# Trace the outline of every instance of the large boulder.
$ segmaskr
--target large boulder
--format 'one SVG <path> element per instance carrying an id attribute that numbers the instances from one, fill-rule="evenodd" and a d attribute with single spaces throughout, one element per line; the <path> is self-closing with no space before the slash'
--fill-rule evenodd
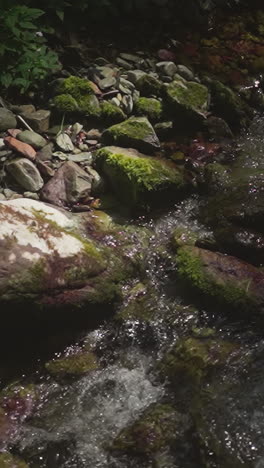
<path id="1" fill-rule="evenodd" d="M 42 188 L 41 196 L 44 201 L 60 206 L 67 206 L 84 200 L 90 195 L 92 184 L 92 177 L 75 163 L 71 161 L 67 161 L 58 170 L 53 178 Z"/>
<path id="2" fill-rule="evenodd" d="M 89 314 L 88 304 L 109 303 L 116 295 L 118 280 L 122 279 L 122 263 L 119 251 L 119 258 L 115 257 L 111 249 L 100 246 L 89 237 L 82 237 L 82 233 L 77 226 L 80 217 L 49 206 L 44 203 L 27 199 L 17 199 L 0 203 L 0 296 L 1 310 L 7 310 L 7 303 L 18 307 L 31 306 L 34 314 L 41 319 L 40 311 L 43 311 L 42 318 L 46 320 L 45 309 L 53 308 L 66 310 L 68 305 L 79 310 L 84 306 Z M 84 223 L 88 225 L 91 233 L 92 226 L 98 237 L 99 228 L 91 215 L 87 214 L 88 218 L 81 217 Z"/>
<path id="3" fill-rule="evenodd" d="M 114 145 L 134 148 L 147 154 L 151 154 L 156 151 L 160 150 L 160 143 L 158 138 L 152 126 L 148 120 L 144 117 L 132 117 L 127 120 L 119 124 L 112 126 L 103 132 L 103 142 L 108 145 Z"/>
<path id="4" fill-rule="evenodd" d="M 264 310 L 264 272 L 253 266 L 234 257 L 196 247 L 188 246 L 183 246 L 178 251 L 177 257 L 178 271 L 179 276 L 187 286 L 213 302 L 217 307 L 221 306 L 225 306 L 227 310 L 237 310 L 242 316 L 249 313 L 252 317 L 257 316 L 263 316 Z"/>
<path id="5" fill-rule="evenodd" d="M 163 159 L 144 155 L 135 150 L 113 146 L 109 146 L 102 149 L 97 152 L 96 163 L 108 180 L 113 190 L 121 201 L 130 206 L 141 206 L 158 201 L 161 193 L 166 194 L 166 192 L 173 196 L 175 200 L 179 197 L 181 193 L 186 186 L 183 173 L 173 163 Z"/>

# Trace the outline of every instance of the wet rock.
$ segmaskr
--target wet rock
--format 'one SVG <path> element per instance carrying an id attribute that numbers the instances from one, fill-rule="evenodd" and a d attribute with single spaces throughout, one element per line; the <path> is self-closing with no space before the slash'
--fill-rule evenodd
<path id="1" fill-rule="evenodd" d="M 135 89 L 135 85 L 132 82 L 121 77 L 120 77 L 118 81 L 118 89 L 124 94 L 128 94 L 128 95 L 132 94 Z"/>
<path id="2" fill-rule="evenodd" d="M 26 143 L 30 145 L 37 150 L 40 149 L 42 149 L 46 144 L 47 146 L 47 141 L 40 135 L 35 132 L 27 130 L 21 132 L 17 135 L 17 139 L 22 142 Z"/>
<path id="3" fill-rule="evenodd" d="M 119 124 L 113 126 L 104 131 L 102 138 L 104 143 L 108 145 L 111 144 L 119 145 L 127 147 L 131 147 L 147 153 L 152 153 L 160 148 L 160 143 L 156 134 L 152 126 L 149 122 L 145 117 L 131 117 L 131 118 Z"/>
<path id="4" fill-rule="evenodd" d="M 216 163 L 210 163 L 205 166 L 204 172 L 205 186 L 207 191 L 212 194 L 216 193 L 229 187 L 231 182 L 230 171 L 226 166 Z"/>
<path id="5" fill-rule="evenodd" d="M 0 131 L 5 131 L 10 128 L 15 128 L 17 124 L 16 118 L 14 114 L 12 112 L 5 108 L 0 108 Z"/>
<path id="6" fill-rule="evenodd" d="M 18 158 L 13 160 L 6 165 L 6 168 L 8 172 L 16 181 L 19 185 L 26 190 L 33 192 L 39 191 L 43 186 L 44 182 L 38 170 L 34 164 L 29 160 L 25 158 Z"/>
<path id="7" fill-rule="evenodd" d="M 92 184 L 91 193 L 93 196 L 97 196 L 101 194 L 104 190 L 105 188 L 105 184 L 104 180 L 101 176 L 96 170 L 89 166 L 86 166 L 85 169 L 86 172 L 91 176 L 92 180 Z"/>
<path id="8" fill-rule="evenodd" d="M 208 132 L 210 138 L 212 138 L 217 141 L 220 140 L 224 138 L 228 138 L 232 139 L 233 138 L 233 134 L 229 126 L 228 125 L 222 118 L 218 117 L 210 116 L 205 122 L 205 126 Z"/>
<path id="9" fill-rule="evenodd" d="M 247 123 L 250 113 L 250 109 L 236 93 L 228 87 L 222 83 L 218 81 L 213 81 L 210 86 L 211 91 L 212 95 L 212 105 L 214 113 L 225 120 L 231 127 L 237 129 Z"/>
<path id="10" fill-rule="evenodd" d="M 44 201 L 60 206 L 65 206 L 77 203 L 90 196 L 91 188 L 91 178 L 86 172 L 73 162 L 70 161 L 63 164 L 58 170 L 53 178 L 46 184 L 41 192 L 41 196 Z"/>
<path id="11" fill-rule="evenodd" d="M 79 163 L 92 164 L 93 158 L 93 156 L 91 152 L 81 152 L 77 154 L 68 155 L 67 158 L 68 160 L 73 162 L 75 163 Z"/>
<path id="12" fill-rule="evenodd" d="M 131 114 L 133 110 L 134 106 L 133 97 L 130 95 L 124 95 L 122 98 L 122 102 L 121 104 L 124 111 L 127 115 Z"/>
<path id="13" fill-rule="evenodd" d="M 98 369 L 99 365 L 96 357 L 93 353 L 89 352 L 81 352 L 83 353 L 73 354 L 68 356 L 64 356 L 53 360 L 46 363 L 45 366 L 46 370 L 55 378 L 78 377 L 85 375 L 90 372 Z"/>
<path id="14" fill-rule="evenodd" d="M 183 450 L 184 442 L 187 446 L 185 439 L 187 431 L 192 427 L 188 416 L 179 413 L 170 404 L 157 404 L 152 405 L 130 426 L 122 430 L 115 439 L 111 447 L 111 451 L 137 455 L 144 455 L 151 459 L 155 459 L 156 454 L 177 445 L 179 458 L 181 450 Z"/>
<path id="15" fill-rule="evenodd" d="M 173 232 L 171 240 L 172 246 L 175 250 L 185 245 L 193 246 L 195 245 L 198 238 L 199 238 L 198 233 L 196 233 L 184 227 L 177 227 Z"/>
<path id="16" fill-rule="evenodd" d="M 131 82 L 136 86 L 140 78 L 141 78 L 146 75 L 147 75 L 146 72 L 145 72 L 141 70 L 130 70 L 127 74 L 127 79 Z"/>
<path id="17" fill-rule="evenodd" d="M 16 114 L 20 114 L 31 113 L 35 112 L 36 110 L 35 106 L 31 104 L 27 104 L 25 105 L 17 105 L 11 106 L 11 110 Z"/>
<path id="18" fill-rule="evenodd" d="M 209 93 L 206 87 L 195 82 L 185 82 L 178 80 L 171 82 L 166 89 L 166 98 L 170 112 L 173 115 L 175 119 L 184 119 L 188 122 L 198 124 L 205 120 L 209 104 Z"/>
<path id="19" fill-rule="evenodd" d="M 31 160 L 35 160 L 36 156 L 36 152 L 34 148 L 26 143 L 21 142 L 18 140 L 12 137 L 6 137 L 4 140 L 6 145 L 13 150 L 21 154 L 27 158 Z"/>
<path id="20" fill-rule="evenodd" d="M 113 76 L 109 76 L 103 79 L 98 81 L 98 83 L 97 83 L 101 90 L 103 90 L 103 91 L 112 87 L 116 85 L 116 78 Z"/>
<path id="21" fill-rule="evenodd" d="M 47 164 L 49 163 L 39 160 L 41 161 L 37 161 L 37 167 L 41 175 L 46 179 L 48 179 L 54 176 L 55 174 L 55 172 L 50 165 Z"/>
<path id="22" fill-rule="evenodd" d="M 113 190 L 121 200 L 129 206 L 144 205 L 150 203 L 155 203 L 160 198 L 161 192 L 164 195 L 172 190 L 175 198 L 179 197 L 181 192 L 186 186 L 183 173 L 179 171 L 175 165 L 166 160 L 147 156 L 134 150 L 117 147 L 106 147 L 98 151 L 96 157 L 96 165 L 103 173 L 109 181 Z"/>
<path id="23" fill-rule="evenodd" d="M 35 112 L 27 112 L 22 114 L 22 116 L 35 132 L 39 133 L 43 133 L 47 131 L 49 128 L 49 124 L 51 112 L 48 110 L 43 110 L 41 109 Z"/>
<path id="24" fill-rule="evenodd" d="M 217 306 L 226 305 L 230 310 L 235 309 L 242 317 L 246 315 L 263 317 L 264 277 L 264 273 L 257 268 L 234 257 L 215 252 L 194 247 L 185 246 L 178 250 L 177 260 L 179 277 L 190 287 L 195 291 L 210 299 Z"/>

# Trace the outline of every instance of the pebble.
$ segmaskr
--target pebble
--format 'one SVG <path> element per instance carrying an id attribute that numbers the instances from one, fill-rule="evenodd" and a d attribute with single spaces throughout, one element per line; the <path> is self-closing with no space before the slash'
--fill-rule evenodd
<path id="1" fill-rule="evenodd" d="M 74 147 L 73 143 L 72 143 L 71 139 L 68 134 L 64 133 L 60 133 L 56 138 L 56 143 L 59 148 L 63 151 L 68 152 L 73 151 Z"/>
<path id="2" fill-rule="evenodd" d="M 105 90 L 116 85 L 116 78 L 114 76 L 110 76 L 98 81 L 98 85 L 100 88 L 100 89 L 104 91 Z"/>
<path id="3" fill-rule="evenodd" d="M 188 81 L 192 81 L 194 79 L 194 75 L 193 73 L 189 68 L 184 65 L 177 65 L 177 73 Z"/>
<path id="4" fill-rule="evenodd" d="M 174 62 L 170 61 L 162 61 L 164 62 L 160 62 L 156 63 L 156 68 L 159 74 L 167 76 L 172 77 L 178 72 L 177 71 L 177 67 Z"/>

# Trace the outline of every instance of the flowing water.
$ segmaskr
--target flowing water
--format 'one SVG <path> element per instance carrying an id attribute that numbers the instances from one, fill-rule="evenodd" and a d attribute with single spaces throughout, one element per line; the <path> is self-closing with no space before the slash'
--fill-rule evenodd
<path id="1" fill-rule="evenodd" d="M 196 232 L 202 237 L 209 237 L 211 233 L 198 222 L 197 214 L 200 201 L 199 196 L 193 196 L 174 207 L 170 212 L 146 221 L 142 218 L 139 224 L 151 227 L 154 233 L 148 250 L 145 254 L 145 281 L 155 292 L 152 322 L 145 322 L 136 318 L 117 324 L 110 320 L 88 334 L 78 346 L 88 345 L 100 355 L 101 367 L 76 381 L 58 383 L 49 376 L 36 374 L 31 378 L 38 382 L 42 397 L 42 401 L 33 417 L 20 424 L 13 436 L 13 444 L 16 452 L 29 462 L 30 467 L 37 468 L 151 468 L 218 468 L 264 468 L 264 377 L 263 372 L 264 344 L 260 330 L 252 330 L 250 325 L 229 320 L 208 310 L 198 309 L 192 306 L 192 298 L 183 300 L 174 278 L 175 261 L 170 250 L 163 251 L 174 228 L 180 226 Z M 189 334 L 192 330 L 211 326 L 217 336 L 235 341 L 239 350 L 235 361 L 216 377 L 217 384 L 212 395 L 212 387 L 204 388 L 204 406 L 201 413 L 201 428 L 199 434 L 203 436 L 204 451 L 208 451 L 208 464 L 202 459 L 193 460 L 192 452 L 180 462 L 169 453 L 163 453 L 157 462 L 119 457 L 107 449 L 121 430 L 137 419 L 150 404 L 164 400 L 171 401 L 175 398 L 169 386 L 157 377 L 157 363 L 168 349 L 182 337 Z M 239 143 L 247 153 L 254 151 L 257 155 L 255 164 L 264 167 L 262 123 L 253 125 L 252 133 L 246 135 Z M 215 459 L 211 448 L 221 454 Z M 74 346 L 68 349 L 69 354 L 74 350 Z M 182 411 L 187 412 L 188 408 L 183 406 Z"/>

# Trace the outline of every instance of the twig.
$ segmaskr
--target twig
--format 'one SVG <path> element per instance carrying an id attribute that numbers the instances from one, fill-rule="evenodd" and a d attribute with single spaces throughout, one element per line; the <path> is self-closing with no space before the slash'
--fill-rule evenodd
<path id="1" fill-rule="evenodd" d="M 33 130 L 27 123 L 20 115 L 17 115 L 17 118 L 24 124 L 27 129 L 33 132 Z"/>

